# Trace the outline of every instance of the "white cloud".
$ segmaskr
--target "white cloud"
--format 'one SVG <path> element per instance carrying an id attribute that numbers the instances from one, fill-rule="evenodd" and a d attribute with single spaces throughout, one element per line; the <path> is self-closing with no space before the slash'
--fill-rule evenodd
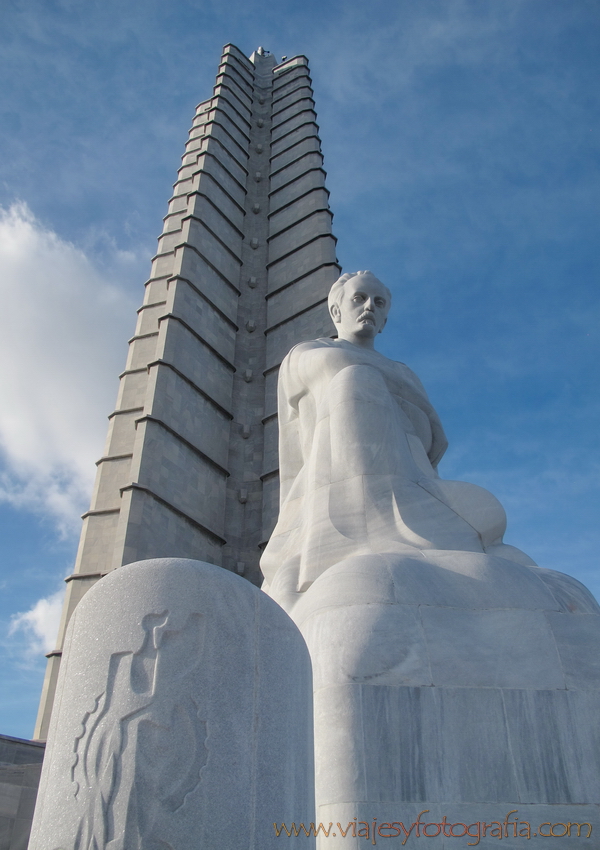
<path id="1" fill-rule="evenodd" d="M 4 462 L 0 472 L 0 500 L 51 516 L 64 534 L 79 527 L 78 514 L 86 508 L 94 473 L 94 462 L 101 453 L 107 417 L 116 397 L 118 372 L 123 368 L 126 352 L 125 340 L 132 331 L 134 305 L 130 297 L 108 279 L 130 278 L 136 259 L 115 249 L 102 271 L 79 249 L 39 223 L 25 204 L 20 203 L 0 212 L 0 295 L 3 305 L 0 329 L 0 360 L 3 365 L 0 377 L 0 441 Z"/>
<path id="2" fill-rule="evenodd" d="M 38 600 L 29 611 L 13 615 L 9 629 L 9 637 L 18 632 L 24 633 L 26 639 L 25 656 L 31 659 L 35 658 L 54 649 L 59 626 L 65 590 L 61 589 L 48 597 Z"/>

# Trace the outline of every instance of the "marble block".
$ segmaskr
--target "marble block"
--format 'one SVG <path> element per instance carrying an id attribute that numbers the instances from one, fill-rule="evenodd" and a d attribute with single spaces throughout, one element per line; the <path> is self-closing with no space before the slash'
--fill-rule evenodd
<path id="1" fill-rule="evenodd" d="M 409 827 L 421 810 L 429 812 L 424 821 L 476 823 L 501 821 L 511 809 L 533 832 L 543 824 L 590 823 L 592 836 L 558 833 L 565 847 L 599 847 L 600 835 L 600 666 L 596 660 L 600 642 L 600 608 L 578 583 L 567 576 L 548 578 L 545 571 L 487 554 L 431 550 L 412 556 L 393 553 L 348 558 L 321 574 L 290 610 L 305 638 L 313 662 L 317 820 L 334 829 L 328 838 L 318 837 L 319 848 L 363 846 L 366 835 L 334 834 L 338 821 L 344 831 L 353 817 L 364 824 L 402 822 Z M 493 826 L 477 842 L 480 848 L 495 847 L 498 837 Z M 384 831 L 385 847 L 402 847 L 405 835 Z M 503 836 L 504 846 L 519 847 L 527 829 L 521 834 Z M 452 836 L 440 834 L 439 847 L 462 847 Z"/>
<path id="2" fill-rule="evenodd" d="M 260 850 L 281 845 L 274 832 L 273 822 L 314 821 L 311 667 L 306 646 L 296 626 L 279 606 L 244 579 L 211 564 L 186 559 L 155 559 L 123 566 L 98 582 L 79 604 L 69 625 L 30 845 L 31 850 L 105 850 L 201 850 Z M 315 846 L 312 838 L 303 840 L 303 846 Z"/>

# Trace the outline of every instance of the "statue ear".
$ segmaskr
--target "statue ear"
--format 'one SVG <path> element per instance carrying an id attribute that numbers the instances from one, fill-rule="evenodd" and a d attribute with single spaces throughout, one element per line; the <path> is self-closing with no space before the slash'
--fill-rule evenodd
<path id="1" fill-rule="evenodd" d="M 338 324 L 341 320 L 341 312 L 338 303 L 333 303 L 330 308 L 330 314 L 334 323 Z"/>

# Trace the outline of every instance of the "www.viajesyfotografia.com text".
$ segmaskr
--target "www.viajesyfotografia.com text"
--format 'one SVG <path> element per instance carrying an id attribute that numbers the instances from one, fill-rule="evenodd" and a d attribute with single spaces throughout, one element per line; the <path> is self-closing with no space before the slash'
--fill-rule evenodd
<path id="1" fill-rule="evenodd" d="M 546 838 L 579 837 L 590 838 L 593 826 L 587 822 L 550 823 L 545 822 L 533 828 L 529 822 L 510 817 L 517 814 L 518 810 L 509 811 L 503 821 L 477 821 L 468 825 L 462 822 L 450 823 L 445 815 L 440 822 L 427 822 L 421 818 L 430 811 L 424 809 L 410 826 L 405 826 L 402 821 L 382 822 L 378 824 L 377 817 L 371 821 L 360 821 L 356 818 L 344 825 L 340 823 L 318 824 L 312 823 L 306 824 L 292 822 L 289 826 L 284 823 L 272 823 L 277 837 L 305 837 L 322 835 L 323 837 L 362 838 L 376 846 L 378 839 L 403 837 L 402 845 L 405 845 L 409 838 L 434 838 L 441 835 L 454 838 L 468 837 L 467 846 L 476 846 L 485 837 L 501 840 L 505 838 L 519 838 L 530 839 L 539 837 Z"/>

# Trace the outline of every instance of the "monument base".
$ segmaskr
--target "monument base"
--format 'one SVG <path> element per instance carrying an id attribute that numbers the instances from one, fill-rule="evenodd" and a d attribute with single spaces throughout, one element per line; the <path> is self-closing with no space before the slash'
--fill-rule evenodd
<path id="1" fill-rule="evenodd" d="M 560 847 L 599 847 L 600 837 L 600 608 L 584 586 L 567 576 L 482 553 L 428 550 L 409 557 L 395 554 L 352 557 L 330 568 L 302 595 L 291 611 L 310 648 L 314 674 L 315 742 L 317 818 L 332 834 L 318 839 L 322 848 L 364 846 L 366 837 L 386 847 L 419 846 L 415 829 L 405 835 L 421 811 L 421 822 L 432 824 L 420 837 L 433 837 L 441 824 L 436 847 L 496 847 L 521 847 L 527 835 L 561 837 Z M 447 824 L 480 824 L 458 842 L 461 825 L 450 834 Z M 394 825 L 374 834 L 374 822 Z M 497 829 L 511 811 L 511 825 Z"/>

